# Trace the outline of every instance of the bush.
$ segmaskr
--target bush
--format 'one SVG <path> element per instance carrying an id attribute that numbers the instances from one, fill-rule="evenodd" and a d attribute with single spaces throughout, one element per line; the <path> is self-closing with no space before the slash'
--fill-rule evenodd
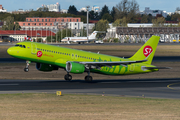
<path id="1" fill-rule="evenodd" d="M 118 38 L 114 38 L 114 43 L 118 43 L 119 41 L 119 39 Z"/>

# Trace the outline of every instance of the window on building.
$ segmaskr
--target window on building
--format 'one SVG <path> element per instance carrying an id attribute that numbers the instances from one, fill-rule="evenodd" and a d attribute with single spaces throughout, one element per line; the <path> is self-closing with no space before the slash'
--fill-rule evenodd
<path id="1" fill-rule="evenodd" d="M 34 19 L 34 22 L 36 22 L 36 19 Z"/>
<path id="2" fill-rule="evenodd" d="M 52 25 L 52 23 L 49 24 Z"/>
<path id="3" fill-rule="evenodd" d="M 30 25 L 30 23 L 27 24 Z"/>
<path id="4" fill-rule="evenodd" d="M 77 21 L 78 23 L 78 18 Z"/>
<path id="5" fill-rule="evenodd" d="M 67 21 L 68 23 L 68 18 Z"/>
<path id="6" fill-rule="evenodd" d="M 36 24 L 37 23 L 33 24 L 36 25 Z"/>
<path id="7" fill-rule="evenodd" d="M 47 19 L 45 19 L 45 22 L 47 22 Z"/>
<path id="8" fill-rule="evenodd" d="M 41 25 L 41 23 L 38 24 Z"/>
<path id="9" fill-rule="evenodd" d="M 39 19 L 36 20 L 39 22 Z"/>
<path id="10" fill-rule="evenodd" d="M 76 22 L 75 25 L 77 25 Z"/>
<path id="11" fill-rule="evenodd" d="M 25 23 L 22 24 L 25 26 Z"/>
<path id="12" fill-rule="evenodd" d="M 44 24 L 47 25 L 47 23 Z"/>
<path id="13" fill-rule="evenodd" d="M 44 19 L 42 19 L 42 22 L 44 22 Z"/>
<path id="14" fill-rule="evenodd" d="M 28 19 L 25 20 L 28 21 Z"/>
<path id="15" fill-rule="evenodd" d="M 50 18 L 49 21 L 50 23 Z"/>
<path id="16" fill-rule="evenodd" d="M 70 21 L 71 23 L 71 18 Z"/>

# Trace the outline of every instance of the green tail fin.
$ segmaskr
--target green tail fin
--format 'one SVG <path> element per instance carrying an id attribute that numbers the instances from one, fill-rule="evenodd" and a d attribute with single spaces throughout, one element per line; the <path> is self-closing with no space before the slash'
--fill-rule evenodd
<path id="1" fill-rule="evenodd" d="M 156 50 L 157 46 L 159 42 L 160 37 L 158 36 L 152 36 L 138 51 L 130 58 L 128 59 L 135 60 L 142 60 L 146 59 L 147 61 L 143 63 L 150 64 L 151 64 L 152 61 Z"/>

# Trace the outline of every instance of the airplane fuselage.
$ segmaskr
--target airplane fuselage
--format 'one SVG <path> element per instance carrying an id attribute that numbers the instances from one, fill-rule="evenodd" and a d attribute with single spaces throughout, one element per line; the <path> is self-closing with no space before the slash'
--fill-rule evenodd
<path id="1" fill-rule="evenodd" d="M 110 61 L 108 62 L 119 61 L 129 61 L 129 59 L 126 59 L 118 57 L 101 54 L 94 53 L 90 52 L 73 49 L 62 47 L 44 44 L 39 43 L 25 42 L 21 42 L 17 44 L 20 46 L 18 46 L 14 46 L 9 49 L 8 48 L 8 53 L 12 56 L 16 58 L 22 59 L 28 61 L 30 61 L 38 63 L 47 64 L 60 67 L 61 68 L 66 68 L 66 65 L 67 61 L 71 61 L 76 62 L 76 61 L 81 62 L 85 61 L 88 62 L 105 62 Z M 156 71 L 159 69 L 153 70 L 142 69 L 144 68 L 142 67 L 153 67 L 155 66 L 143 63 L 136 63 L 134 64 L 124 65 L 120 65 L 110 66 L 112 67 L 104 66 L 100 68 L 102 69 L 91 69 L 91 72 L 93 72 L 111 75 L 122 75 L 133 74 L 144 73 Z M 23 46 L 25 47 L 21 47 L 21 46 Z"/>

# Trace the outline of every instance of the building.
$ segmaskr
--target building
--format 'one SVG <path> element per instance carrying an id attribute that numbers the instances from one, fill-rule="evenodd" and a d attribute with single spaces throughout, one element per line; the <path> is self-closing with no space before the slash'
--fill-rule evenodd
<path id="1" fill-rule="evenodd" d="M 12 30 L 0 30 L 0 41 L 2 41 L 2 39 L 5 39 L 12 42 L 19 42 L 24 41 L 24 38 L 27 37 L 28 37 L 35 40 L 35 42 L 38 38 L 42 38 L 44 42 L 45 40 L 46 42 L 46 38 L 49 36 L 55 36 L 55 33 L 52 32 L 47 30 L 48 31 L 44 30 L 32 30 L 34 31 L 30 30 L 20 30 L 16 31 Z"/>
<path id="2" fill-rule="evenodd" d="M 97 13 L 101 12 L 100 7 L 96 5 L 94 5 L 91 10 L 95 12 L 99 12 Z M 80 12 L 85 11 L 83 12 L 87 12 L 87 8 L 86 7 L 82 7 L 79 11 Z"/>
<path id="3" fill-rule="evenodd" d="M 54 12 L 60 12 L 60 4 L 57 2 L 56 4 L 44 5 L 41 6 L 44 8 L 48 8 L 49 11 Z M 37 9 L 39 9 L 38 7 Z"/>
<path id="4" fill-rule="evenodd" d="M 101 11 L 99 6 L 95 5 L 92 7 L 92 11 L 100 13 Z"/>
<path id="5" fill-rule="evenodd" d="M 166 18 L 168 14 L 167 13 L 166 11 L 160 10 L 152 10 L 148 7 L 145 7 L 145 10 L 141 12 L 140 13 L 140 14 L 144 14 L 149 15 L 150 14 L 154 17 L 155 17 L 160 14 L 161 15 Z"/>
<path id="6" fill-rule="evenodd" d="M 6 12 L 8 11 L 1 6 L 3 5 L 0 5 L 0 12 Z"/>
<path id="7" fill-rule="evenodd" d="M 83 29 L 83 22 L 69 22 L 68 25 L 68 29 L 76 29 L 74 30 L 79 29 Z"/>
<path id="8" fill-rule="evenodd" d="M 52 30 L 56 31 L 58 29 L 62 29 L 61 26 L 61 24 L 67 23 L 71 23 L 71 25 L 69 24 L 71 26 L 67 27 L 71 29 L 76 29 L 80 28 L 80 30 L 83 23 L 81 22 L 81 18 L 75 18 L 69 17 L 63 18 L 65 17 L 53 18 L 44 18 L 34 17 L 32 18 L 26 18 L 26 21 L 24 22 L 18 22 L 21 27 L 21 30 L 39 30 L 43 29 L 45 30 L 49 30 L 53 31 Z M 77 26 L 75 25 L 76 23 L 77 25 Z M 73 26 L 75 27 L 72 27 Z"/>
<path id="9" fill-rule="evenodd" d="M 63 13 L 68 13 L 68 10 L 66 9 L 61 9 L 60 12 Z"/>
<path id="10" fill-rule="evenodd" d="M 79 12 L 83 12 L 81 11 L 87 12 L 87 8 L 86 7 L 82 7 L 79 11 Z"/>

